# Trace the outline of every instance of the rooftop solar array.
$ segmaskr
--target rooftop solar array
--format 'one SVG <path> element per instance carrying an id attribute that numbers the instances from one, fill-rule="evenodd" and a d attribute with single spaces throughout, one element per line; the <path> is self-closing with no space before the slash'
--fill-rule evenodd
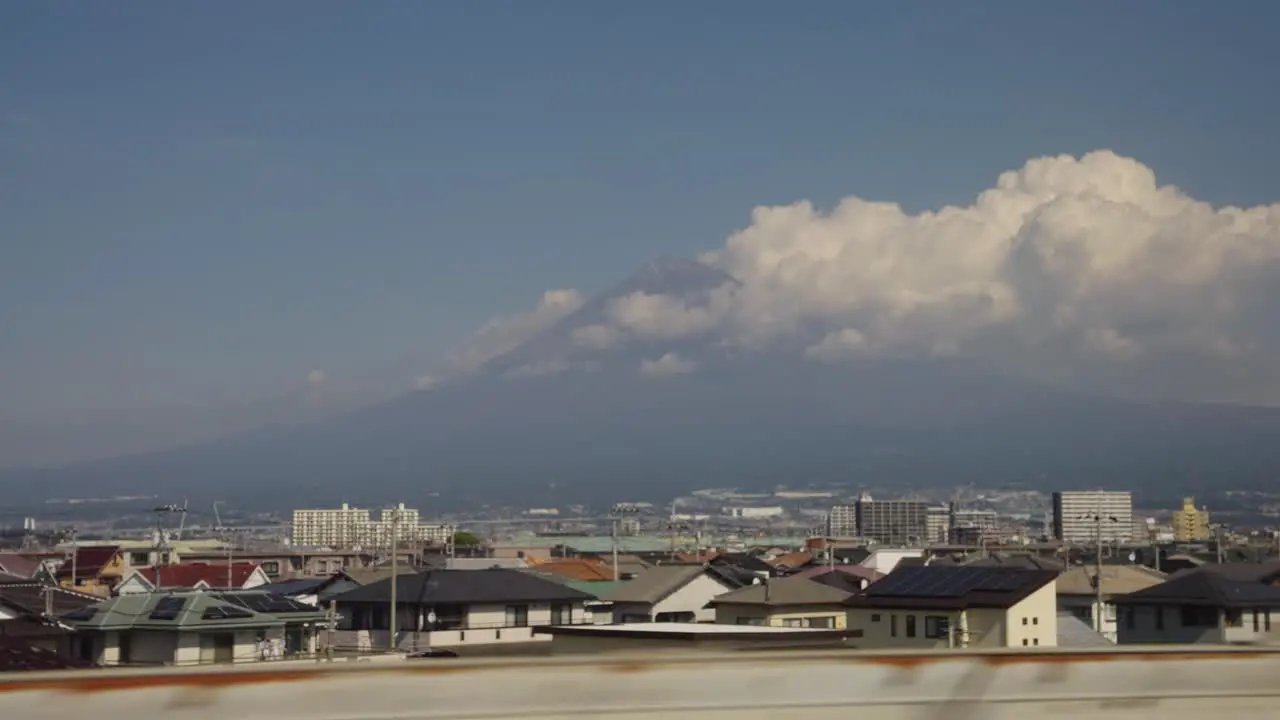
<path id="1" fill-rule="evenodd" d="M 73 611 L 62 616 L 63 619 L 74 621 L 88 621 L 94 619 L 99 611 L 99 607 L 95 605 L 91 605 Z"/>
<path id="2" fill-rule="evenodd" d="M 206 608 L 202 616 L 203 620 L 248 619 L 254 617 L 254 613 L 244 609 L 230 605 L 215 605 Z"/>
<path id="3" fill-rule="evenodd" d="M 1020 589 L 1028 582 L 1027 571 L 990 568 L 920 566 L 899 568 L 869 587 L 866 592 L 869 597 L 960 598 L 972 592 L 1007 592 Z"/>
<path id="4" fill-rule="evenodd" d="M 310 613 L 319 611 L 316 607 L 282 595 L 267 593 L 227 593 L 216 596 L 219 600 L 237 605 L 259 613 L 276 614 L 299 613 Z"/>
<path id="5" fill-rule="evenodd" d="M 177 618 L 190 598 L 183 596 L 171 596 L 162 598 L 158 600 L 149 616 L 151 620 L 173 620 Z"/>

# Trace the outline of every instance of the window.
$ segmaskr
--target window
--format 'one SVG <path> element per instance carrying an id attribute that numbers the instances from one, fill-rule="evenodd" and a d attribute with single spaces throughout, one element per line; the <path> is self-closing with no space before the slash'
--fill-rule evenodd
<path id="1" fill-rule="evenodd" d="M 273 577 L 279 574 L 280 570 L 279 561 L 267 561 L 260 564 L 265 574 Z"/>
<path id="2" fill-rule="evenodd" d="M 506 607 L 506 626 L 511 627 L 526 627 L 528 624 L 528 605 L 511 605 Z"/>
<path id="3" fill-rule="evenodd" d="M 132 552 L 130 555 L 130 564 L 138 567 L 147 566 L 149 563 L 149 553 L 145 552 Z"/>
<path id="4" fill-rule="evenodd" d="M 553 603 L 551 606 L 551 625 L 565 625 L 572 624 L 572 605 L 565 603 Z"/>
<path id="5" fill-rule="evenodd" d="M 1219 621 L 1217 608 L 1212 608 L 1193 606 L 1182 606 L 1179 608 L 1180 614 L 1180 618 L 1182 627 L 1217 627 Z"/>
<path id="6" fill-rule="evenodd" d="M 937 639 L 946 639 L 949 635 L 949 618 L 945 616 L 926 615 L 924 619 L 924 633 L 926 638 Z"/>
<path id="7" fill-rule="evenodd" d="M 1039 645 L 1039 641 L 1038 638 L 1034 638 L 1032 642 L 1033 645 L 1037 646 Z"/>
<path id="8" fill-rule="evenodd" d="M 835 617 L 818 617 L 806 618 L 806 626 L 810 628 L 833 629 L 835 628 Z"/>
<path id="9" fill-rule="evenodd" d="M 1038 617 L 1033 617 L 1031 620 L 1032 625 L 1038 625 Z"/>
<path id="10" fill-rule="evenodd" d="M 1022 624 L 1023 626 L 1027 626 L 1029 622 L 1027 617 L 1023 617 L 1022 620 Z"/>
<path id="11" fill-rule="evenodd" d="M 891 614 L 889 619 L 890 621 L 890 637 L 897 637 L 897 615 Z"/>
<path id="12" fill-rule="evenodd" d="M 870 618 L 871 622 L 880 622 L 881 620 L 881 615 L 877 613 L 876 614 L 872 614 Z"/>
<path id="13" fill-rule="evenodd" d="M 1256 633 L 1260 631 L 1260 616 L 1262 611 L 1258 608 L 1254 608 L 1251 612 L 1252 616 L 1252 620 L 1253 630 Z"/>
<path id="14" fill-rule="evenodd" d="M 905 631 L 906 637 L 911 638 L 916 637 L 916 617 L 913 615 L 907 615 L 905 618 Z"/>
<path id="15" fill-rule="evenodd" d="M 788 618 L 782 620 L 782 626 L 789 628 L 800 628 L 804 627 L 804 619 L 800 618 Z"/>
<path id="16" fill-rule="evenodd" d="M 1027 646 L 1030 644 L 1029 643 L 1028 639 L 1024 638 L 1022 640 L 1022 644 L 1023 646 Z"/>
<path id="17" fill-rule="evenodd" d="M 1155 626 L 1157 630 L 1164 630 L 1164 610 L 1163 606 L 1158 606 L 1154 608 L 1155 618 Z M 1131 608 L 1128 617 L 1128 625 L 1129 629 L 1133 629 L 1134 625 L 1134 614 Z"/>
<path id="18" fill-rule="evenodd" d="M 1225 622 L 1227 627 L 1235 628 L 1239 628 L 1243 626 L 1243 615 L 1241 609 L 1229 609 L 1225 611 Z"/>

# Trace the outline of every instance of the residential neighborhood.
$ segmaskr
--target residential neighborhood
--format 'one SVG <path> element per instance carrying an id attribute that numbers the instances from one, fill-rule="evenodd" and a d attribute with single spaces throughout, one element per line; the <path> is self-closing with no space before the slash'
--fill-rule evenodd
<path id="1" fill-rule="evenodd" d="M 1111 648 L 1129 645 L 1192 644 L 1215 645 L 1268 642 L 1280 605 L 1280 561 L 1217 563 L 1170 558 L 1168 573 L 1115 557 L 1100 565 L 1046 552 L 962 552 L 891 548 L 849 549 L 762 547 L 730 552 L 675 553 L 637 545 L 615 555 L 576 539 L 574 545 L 545 552 L 491 548 L 460 557 L 421 547 L 399 555 L 311 550 L 227 554 L 175 545 L 86 544 L 65 554 L 0 552 L 0 667 L 6 670 L 343 661 L 374 657 L 598 654 L 652 649 L 731 650 L 791 648 L 840 649 L 851 652 L 894 649 L 942 652 L 981 649 Z"/>

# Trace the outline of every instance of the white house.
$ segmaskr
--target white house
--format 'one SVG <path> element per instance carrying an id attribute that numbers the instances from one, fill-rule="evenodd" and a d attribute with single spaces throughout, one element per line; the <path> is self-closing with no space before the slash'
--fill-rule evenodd
<path id="1" fill-rule="evenodd" d="M 674 622 L 715 622 L 715 610 L 707 605 L 713 598 L 740 587 L 712 567 L 700 564 L 682 565 L 662 565 L 645 570 L 635 578 L 624 583 L 600 599 L 605 602 L 612 603 L 613 623 Z"/>
<path id="2" fill-rule="evenodd" d="M 923 649 L 977 647 L 1056 647 L 1057 641 L 1056 571 L 977 567 L 913 566 L 898 569 L 846 602 L 849 609 L 847 628 L 862 631 L 861 638 L 853 642 L 860 648 L 904 648 Z"/>

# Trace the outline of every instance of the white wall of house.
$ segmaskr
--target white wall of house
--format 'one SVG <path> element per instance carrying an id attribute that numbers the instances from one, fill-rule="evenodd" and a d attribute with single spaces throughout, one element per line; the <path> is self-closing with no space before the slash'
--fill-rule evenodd
<path id="1" fill-rule="evenodd" d="M 1057 603 L 1056 584 L 1052 581 L 1003 613 L 1003 620 L 1005 628 L 1003 647 L 1057 647 Z"/>
<path id="2" fill-rule="evenodd" d="M 143 578 L 139 573 L 133 572 L 114 589 L 115 595 L 123 595 L 146 594 L 154 591 L 153 586 Z"/>
<path id="3" fill-rule="evenodd" d="M 883 574 L 888 574 L 905 558 L 918 558 L 923 556 L 923 550 L 917 549 L 893 548 L 875 549 L 860 565 L 875 570 Z"/>

